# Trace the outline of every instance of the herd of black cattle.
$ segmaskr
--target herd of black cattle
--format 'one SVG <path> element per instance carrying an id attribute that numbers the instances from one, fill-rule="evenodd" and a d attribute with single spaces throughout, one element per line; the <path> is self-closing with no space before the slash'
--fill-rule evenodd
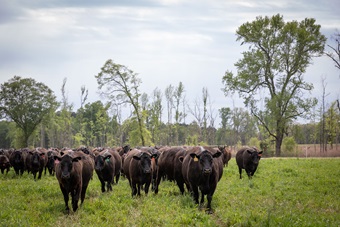
<path id="1" fill-rule="evenodd" d="M 159 148 L 151 147 L 131 148 L 127 146 L 115 148 L 96 148 L 92 150 L 85 147 L 81 147 L 77 149 L 70 149 L 64 148 L 60 150 L 39 148 L 32 150 L 26 148 L 17 150 L 13 149 L 5 150 L 0 148 L 0 166 L 2 174 L 7 173 L 12 166 L 17 175 L 21 175 L 26 171 L 33 174 L 34 179 L 40 179 L 44 170 L 48 170 L 50 175 L 55 174 L 64 197 L 66 212 L 69 212 L 68 200 L 71 193 L 72 205 L 73 212 L 77 210 L 80 196 L 81 203 L 83 203 L 89 182 L 93 177 L 93 172 L 95 171 L 101 183 L 101 192 L 112 191 L 112 184 L 118 182 L 121 175 L 124 175 L 129 182 L 132 192 L 132 196 L 140 195 L 141 188 L 148 194 L 150 185 L 155 194 L 158 193 L 161 180 L 168 180 L 176 182 L 181 193 L 184 193 L 186 187 L 193 197 L 196 204 L 204 204 L 204 196 L 207 195 L 207 210 L 211 211 L 211 201 L 217 185 L 223 174 L 223 167 L 228 164 L 231 157 L 231 152 L 225 147 L 214 148 L 205 146 L 185 147 L 163 147 Z M 260 160 L 262 152 L 254 147 L 243 147 L 236 154 L 236 161 L 239 169 L 240 179 L 243 168 L 249 177 L 252 177 L 256 170 Z M 201 194 L 201 199 L 199 203 L 199 190 Z"/>

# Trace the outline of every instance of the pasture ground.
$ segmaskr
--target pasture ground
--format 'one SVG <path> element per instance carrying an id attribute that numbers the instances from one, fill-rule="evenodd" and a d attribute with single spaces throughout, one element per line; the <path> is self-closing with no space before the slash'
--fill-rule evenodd
<path id="1" fill-rule="evenodd" d="M 62 194 L 55 176 L 43 175 L 41 180 L 34 181 L 32 175 L 15 176 L 13 169 L 6 175 L 0 174 L 0 226 L 7 226 L 148 226 L 340 226 L 340 158 L 262 158 L 259 167 L 252 180 L 248 179 L 243 171 L 244 178 L 240 180 L 234 157 L 229 161 L 229 166 L 224 168 L 223 176 L 218 185 L 212 201 L 213 214 L 207 214 L 204 209 L 195 205 L 189 194 L 180 195 L 179 190 L 173 182 L 161 182 L 158 195 L 154 195 L 151 189 L 148 196 L 132 198 L 127 179 L 121 178 L 119 184 L 113 186 L 113 191 L 108 193 L 101 193 L 99 180 L 95 172 L 93 179 L 90 183 L 84 204 L 75 212 L 71 212 L 68 216 L 64 212 L 64 203 Z"/>

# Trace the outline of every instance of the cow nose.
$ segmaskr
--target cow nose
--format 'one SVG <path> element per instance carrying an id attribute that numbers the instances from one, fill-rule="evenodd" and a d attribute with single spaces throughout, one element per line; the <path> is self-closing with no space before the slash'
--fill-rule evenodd
<path id="1" fill-rule="evenodd" d="M 62 173 L 61 177 L 64 179 L 66 179 L 70 178 L 70 174 L 67 173 L 67 174 Z"/>
<path id="2" fill-rule="evenodd" d="M 151 173 L 151 169 L 145 169 L 145 171 L 143 172 L 147 173 Z"/>
<path id="3" fill-rule="evenodd" d="M 211 173 L 211 169 L 204 169 L 203 172 L 205 174 L 210 174 Z"/>

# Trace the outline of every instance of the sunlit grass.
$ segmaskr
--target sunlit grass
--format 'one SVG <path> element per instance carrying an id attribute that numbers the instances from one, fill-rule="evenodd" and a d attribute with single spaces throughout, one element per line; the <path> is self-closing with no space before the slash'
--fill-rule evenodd
<path id="1" fill-rule="evenodd" d="M 1 205 L 0 214 L 1 226 L 161 226 L 340 226 L 340 189 L 340 159 L 261 159 L 259 167 L 252 180 L 245 178 L 240 180 L 234 157 L 230 161 L 229 166 L 224 168 L 224 174 L 218 185 L 212 201 L 213 214 L 207 214 L 202 207 L 195 205 L 189 194 L 181 195 L 174 182 L 161 182 L 159 193 L 155 196 L 151 190 L 147 196 L 143 193 L 141 197 L 132 198 L 127 179 L 121 178 L 119 184 L 113 186 L 113 191 L 108 193 L 101 193 L 99 180 L 95 174 L 89 185 L 84 204 L 75 213 L 65 214 L 63 197 L 56 178 L 48 175 L 42 176 L 42 180 L 34 181 L 33 176 L 26 173 L 21 177 L 15 176 L 13 169 L 6 175 L 0 175 L 0 197 Z"/>

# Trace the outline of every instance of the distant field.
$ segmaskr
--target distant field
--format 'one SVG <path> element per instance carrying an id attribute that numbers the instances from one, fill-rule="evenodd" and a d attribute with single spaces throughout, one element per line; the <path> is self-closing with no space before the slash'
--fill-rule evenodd
<path id="1" fill-rule="evenodd" d="M 132 198 L 127 179 L 123 179 L 113 187 L 113 192 L 101 194 L 99 181 L 95 173 L 93 179 L 90 183 L 84 205 L 76 212 L 65 216 L 63 197 L 55 177 L 44 175 L 41 180 L 33 181 L 33 176 L 26 173 L 21 177 L 17 177 L 12 169 L 7 175 L 0 175 L 0 226 L 160 226 L 301 226 L 340 226 L 340 158 L 299 159 L 295 158 L 262 158 L 258 170 L 252 180 L 245 178 L 240 181 L 234 157 L 232 158 L 228 167 L 224 167 L 224 173 L 212 200 L 213 214 L 206 214 L 204 209 L 199 209 L 188 194 L 182 196 L 173 182 L 161 182 L 159 194 L 155 196 L 151 191 L 148 196 L 143 195 L 139 198 Z"/>

